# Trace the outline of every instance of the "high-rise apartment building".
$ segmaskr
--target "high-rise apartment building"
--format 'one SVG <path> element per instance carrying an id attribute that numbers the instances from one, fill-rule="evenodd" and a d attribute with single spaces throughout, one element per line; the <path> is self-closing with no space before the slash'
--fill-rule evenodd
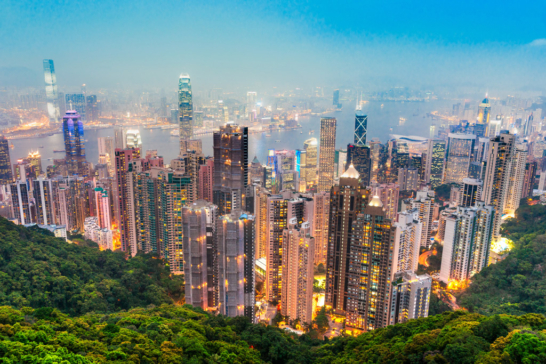
<path id="1" fill-rule="evenodd" d="M 352 165 L 347 170 L 340 178 L 340 185 L 332 186 L 330 194 L 330 212 L 328 237 L 326 291 L 325 305 L 333 308 L 335 313 L 346 314 L 349 310 L 348 304 L 349 290 L 349 274 L 350 270 L 347 264 L 351 264 L 350 259 L 355 257 L 352 237 L 355 233 L 353 229 L 353 224 L 356 220 L 358 215 L 368 204 L 370 192 L 361 185 L 358 173 Z"/>
<path id="2" fill-rule="evenodd" d="M 33 194 L 36 213 L 36 223 L 42 225 L 54 225 L 56 220 L 53 197 L 53 188 L 51 180 L 40 177 L 32 181 L 33 185 Z"/>
<path id="3" fill-rule="evenodd" d="M 394 223 L 395 232 L 394 239 L 393 266 L 392 273 L 409 270 L 412 271 L 416 271 L 418 267 L 420 248 L 420 244 L 422 232 L 422 224 L 419 220 L 419 211 L 416 209 L 411 209 L 398 213 L 398 222 Z"/>
<path id="4" fill-rule="evenodd" d="M 404 167 L 398 169 L 398 185 L 400 186 L 400 190 L 405 191 L 417 191 L 419 184 L 419 174 L 417 169 L 413 168 L 408 168 Z"/>
<path id="5" fill-rule="evenodd" d="M 303 323 L 311 323 L 313 310 L 313 292 L 315 244 L 315 238 L 311 236 L 312 232 L 311 226 L 309 222 L 305 222 L 300 226 L 294 217 L 289 223 L 283 234 L 282 281 L 281 310 L 282 315 L 289 317 L 292 320 L 298 319 Z"/>
<path id="6" fill-rule="evenodd" d="M 507 201 L 510 182 L 510 178 L 512 170 L 511 166 L 512 160 L 515 154 L 515 135 L 510 134 L 506 131 L 502 131 L 499 135 L 491 139 L 489 145 L 485 170 L 483 197 L 484 204 L 493 206 L 495 210 L 493 234 L 493 240 L 496 241 L 500 238 L 500 226 L 502 221 L 502 217 Z"/>
<path id="7" fill-rule="evenodd" d="M 435 193 L 434 191 L 429 191 L 427 187 L 422 190 L 417 192 L 415 198 L 411 200 L 411 205 L 412 209 L 417 209 L 419 212 L 419 219 L 423 225 L 422 230 L 421 241 L 421 245 L 428 249 L 432 244 L 431 239 L 431 235 L 433 219 L 433 214 L 435 198 L 434 199 Z"/>
<path id="8" fill-rule="evenodd" d="M 56 81 L 56 75 L 53 60 L 48 59 L 44 59 L 43 62 L 45 82 L 47 112 L 49 119 L 49 123 L 57 123 L 60 119 L 60 112 L 58 102 L 58 93 Z"/>
<path id="9" fill-rule="evenodd" d="M 483 183 L 480 179 L 464 178 L 462 183 L 460 186 L 460 192 L 459 197 L 458 206 L 464 207 L 468 207 L 475 206 L 478 201 L 481 201 L 483 187 Z"/>
<path id="10" fill-rule="evenodd" d="M 538 163 L 532 160 L 526 163 L 525 168 L 525 174 L 524 178 L 522 191 L 521 198 L 524 198 L 532 196 L 536 178 Z M 1 161 L 0 162 L 0 171 L 1 169 Z M 1 152 L 1 146 L 0 148 L 0 154 Z M 0 158 L 1 159 L 1 153 Z"/>
<path id="11" fill-rule="evenodd" d="M 36 221 L 36 217 L 32 212 L 34 209 L 33 203 L 31 199 L 32 195 L 30 189 L 25 181 L 18 180 L 10 184 L 10 188 L 11 196 L 12 200 L 13 216 L 18 219 L 19 224 L 22 225 L 33 223 Z"/>
<path id="12" fill-rule="evenodd" d="M 3 134 L 0 138 L 0 185 L 6 185 L 12 182 L 13 180 L 12 170 L 10 157 L 9 146 L 9 141 Z"/>
<path id="13" fill-rule="evenodd" d="M 218 259 L 219 259 L 216 240 L 217 207 L 203 200 L 198 200 L 196 203 L 183 207 L 183 248 L 184 264 L 185 292 L 186 303 L 199 307 L 205 310 L 214 310 L 218 308 Z"/>
<path id="14" fill-rule="evenodd" d="M 266 257 L 266 248 L 268 244 L 269 221 L 268 218 L 268 198 L 271 194 L 268 190 L 262 187 L 256 187 L 254 195 L 254 206 L 253 210 L 256 220 L 255 226 L 256 234 L 256 254 L 255 259 L 257 260 Z"/>
<path id="15" fill-rule="evenodd" d="M 42 163 L 41 156 L 39 152 L 40 151 L 30 151 L 26 159 L 31 166 L 33 166 L 34 173 L 33 178 L 37 178 L 41 173 L 42 175 Z"/>
<path id="16" fill-rule="evenodd" d="M 514 216 L 517 209 L 519 209 L 522 192 L 524 188 L 525 170 L 528 152 L 527 151 L 527 145 L 523 145 L 515 147 L 514 155 L 512 159 L 507 198 L 503 214 L 506 214 Z"/>
<path id="17" fill-rule="evenodd" d="M 113 177 L 114 175 L 114 168 L 115 150 L 114 139 L 111 137 L 98 137 L 98 144 L 99 160 L 103 156 L 105 164 L 108 166 L 109 175 Z"/>
<path id="18" fill-rule="evenodd" d="M 335 148 L 336 128 L 337 122 L 335 118 L 325 117 L 321 119 L 320 142 L 319 169 L 318 184 L 317 192 L 328 192 L 334 183 L 334 160 Z"/>
<path id="19" fill-rule="evenodd" d="M 87 120 L 89 121 L 98 122 L 99 120 L 99 105 L 98 100 L 96 95 L 88 95 L 90 96 L 86 96 L 86 110 Z"/>
<path id="20" fill-rule="evenodd" d="M 257 94 L 256 92 L 249 92 L 251 91 L 247 92 L 246 115 L 250 120 L 254 120 L 254 114 L 256 110 Z"/>
<path id="21" fill-rule="evenodd" d="M 365 145 L 353 144 L 348 144 L 347 149 L 347 162 L 346 166 L 353 165 L 358 172 L 360 176 L 361 182 L 364 186 L 369 186 L 371 182 L 372 168 L 371 150 L 369 146 Z"/>
<path id="22" fill-rule="evenodd" d="M 231 123 L 228 123 L 220 128 L 219 132 L 215 132 L 213 138 L 214 160 L 213 203 L 218 206 L 220 215 L 228 214 L 233 210 L 242 209 L 243 192 L 248 184 L 248 128 Z"/>
<path id="23" fill-rule="evenodd" d="M 136 148 L 141 149 L 142 147 L 142 142 L 140 132 L 138 129 L 131 129 L 126 131 L 125 136 L 126 140 L 125 144 L 126 148 Z M 141 153 L 142 155 L 142 150 Z"/>
<path id="24" fill-rule="evenodd" d="M 399 193 L 400 189 L 398 184 L 392 183 L 386 183 L 382 184 L 373 184 L 372 189 L 373 195 L 379 196 L 385 210 L 386 214 L 386 218 L 392 221 L 395 221 L 397 216 L 399 200 Z"/>
<path id="25" fill-rule="evenodd" d="M 314 260 L 317 265 L 320 263 L 326 264 L 327 260 L 328 244 L 328 232 L 330 208 L 330 192 L 321 192 L 313 194 L 314 206 L 314 210 L 313 227 L 314 231 L 312 235 L 315 239 L 315 256 Z"/>
<path id="26" fill-rule="evenodd" d="M 306 160 L 305 167 L 300 170 L 300 178 L 306 182 L 308 188 L 316 185 L 317 181 L 317 164 L 318 158 L 317 138 L 311 138 L 304 141 L 303 148 L 306 153 Z"/>
<path id="27" fill-rule="evenodd" d="M 205 164 L 199 165 L 199 187 L 198 189 L 199 199 L 202 199 L 212 203 L 213 201 L 213 180 L 214 160 L 211 158 L 207 158 Z"/>
<path id="28" fill-rule="evenodd" d="M 444 140 L 439 140 L 429 139 L 428 144 L 427 155 L 425 173 L 425 182 L 431 184 L 432 188 L 435 188 L 442 184 L 444 173 L 444 163 L 446 148 L 446 144 Z"/>
<path id="29" fill-rule="evenodd" d="M 346 305 L 346 325 L 355 329 L 367 331 L 387 326 L 389 322 L 391 281 L 393 266 L 394 244 L 394 229 L 390 220 L 386 219 L 382 204 L 378 196 L 374 196 L 369 203 L 350 225 L 353 231 L 349 243 L 349 254 L 346 264 L 349 264 L 346 285 L 347 296 Z"/>
<path id="30" fill-rule="evenodd" d="M 63 132 L 66 156 L 65 158 L 69 175 L 78 174 L 83 175 L 87 174 L 87 164 L 85 155 L 84 132 L 83 123 L 80 116 L 77 111 L 68 110 L 63 118 Z"/>
<path id="31" fill-rule="evenodd" d="M 394 274 L 391 296 L 389 325 L 407 322 L 408 320 L 428 317 L 432 280 L 431 276 L 425 275 L 416 275 L 412 270 L 408 270 Z"/>
<path id="32" fill-rule="evenodd" d="M 267 198 L 267 215 L 266 256 L 267 269 L 266 286 L 266 297 L 269 302 L 279 302 L 281 297 L 282 257 L 283 230 L 288 227 L 288 201 L 284 199 L 281 195 L 272 195 Z"/>
<path id="33" fill-rule="evenodd" d="M 179 116 L 179 133 L 181 153 L 186 151 L 182 148 L 183 144 L 183 141 L 193 138 L 193 108 L 192 91 L 190 77 L 188 74 L 181 74 L 179 79 L 178 100 L 179 110 L 178 108 Z"/>
<path id="34" fill-rule="evenodd" d="M 487 206 L 480 201 L 475 207 L 458 207 L 457 212 L 447 217 L 446 221 L 444 243 L 440 275 L 440 280 L 448 284 L 451 280 L 464 281 L 469 279 L 475 274 L 488 265 L 490 249 L 494 226 L 494 217 L 496 213 L 493 206 Z"/>
<path id="35" fill-rule="evenodd" d="M 240 211 L 232 211 L 231 214 L 220 217 L 217 224 L 218 281 L 219 313 L 228 317 L 245 316 L 252 322 L 256 321 L 254 310 L 255 304 L 255 253 L 254 249 L 255 235 L 255 218 Z"/>
<path id="36" fill-rule="evenodd" d="M 446 160 L 444 172 L 444 183 L 461 183 L 464 178 L 468 177 L 470 163 L 472 160 L 476 136 L 472 134 L 449 133 L 448 138 L 448 144 L 446 150 Z"/>

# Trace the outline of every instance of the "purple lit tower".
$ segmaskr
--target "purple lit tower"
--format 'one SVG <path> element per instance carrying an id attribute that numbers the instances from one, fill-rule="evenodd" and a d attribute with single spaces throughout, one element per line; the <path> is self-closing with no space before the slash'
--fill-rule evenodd
<path id="1" fill-rule="evenodd" d="M 87 174 L 87 164 L 85 156 L 84 133 L 83 124 L 80 115 L 74 110 L 68 110 L 63 118 L 63 132 L 65 145 L 67 170 L 69 175 L 79 174 L 79 175 L 83 176 Z"/>

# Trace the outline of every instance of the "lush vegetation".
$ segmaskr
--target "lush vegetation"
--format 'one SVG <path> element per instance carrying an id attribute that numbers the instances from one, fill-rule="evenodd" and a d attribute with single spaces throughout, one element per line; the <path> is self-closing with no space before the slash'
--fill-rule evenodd
<path id="1" fill-rule="evenodd" d="M 0 305 L 9 305 L 17 308 L 26 307 L 38 308 L 43 307 L 52 307 L 70 315 L 80 315 L 92 311 L 107 313 L 139 306 L 156 305 L 178 302 L 183 298 L 183 281 L 181 277 L 172 277 L 164 261 L 148 255 L 138 255 L 130 260 L 121 252 L 101 251 L 96 247 L 67 243 L 62 239 L 56 238 L 49 231 L 35 227 L 28 229 L 0 218 Z"/>
<path id="2" fill-rule="evenodd" d="M 514 241 L 514 247 L 505 259 L 484 269 L 472 278 L 472 284 L 460 295 L 458 303 L 471 311 L 489 315 L 501 313 L 517 314 L 532 313 L 546 314 L 546 234 L 546 207 L 542 205 L 529 206 L 523 203 L 516 213 L 516 217 L 503 225 L 503 234 Z"/>
<path id="3" fill-rule="evenodd" d="M 51 308 L 17 310 L 10 307 L 0 307 L 0 363 L 68 363 L 72 364 L 105 363 L 145 364 L 150 363 L 269 363 L 273 364 L 318 363 L 324 364 L 367 363 L 479 363 L 483 364 L 502 363 L 546 363 L 546 324 L 543 315 L 529 314 L 520 317 L 507 315 L 486 316 L 459 311 L 416 320 L 366 333 L 356 337 L 342 337 L 327 341 L 313 340 L 308 335 L 296 336 L 270 326 L 250 324 L 244 317 L 232 318 L 210 315 L 189 306 L 165 305 L 148 309 L 140 308 L 109 314 L 89 313 L 79 317 L 71 317 Z"/>

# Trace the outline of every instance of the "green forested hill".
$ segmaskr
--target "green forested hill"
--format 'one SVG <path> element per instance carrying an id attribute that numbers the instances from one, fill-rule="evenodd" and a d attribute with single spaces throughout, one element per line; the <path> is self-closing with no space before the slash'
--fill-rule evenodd
<path id="1" fill-rule="evenodd" d="M 357 363 L 429 363 L 479 363 L 483 364 L 504 363 L 546 363 L 546 324 L 543 316 L 534 314 L 517 317 L 504 315 L 490 317 L 458 311 L 416 320 L 363 334 L 356 338 L 350 337 L 337 338 L 326 342 L 311 339 L 306 335 L 299 337 L 269 326 L 251 324 L 243 317 L 233 318 L 215 317 L 188 306 L 164 305 L 156 308 L 140 308 L 109 314 L 89 313 L 79 317 L 70 317 L 50 308 L 16 310 L 10 307 L 0 307 L 0 363 L 68 363 L 72 364 L 107 363 L 145 364 L 152 363 L 228 363 L 232 364 L 249 363 L 293 364 L 300 363 L 340 364 Z"/>
<path id="2" fill-rule="evenodd" d="M 96 248 L 68 244 L 64 240 L 54 237 L 49 231 L 37 228 L 26 228 L 15 225 L 0 217 L 0 305 L 10 305 L 18 308 L 27 306 L 32 308 L 51 307 L 72 315 L 78 315 L 92 311 L 101 312 L 109 312 L 152 304 L 158 305 L 177 301 L 183 296 L 183 281 L 181 277 L 172 277 L 163 260 L 145 255 L 139 255 L 127 260 L 124 254 L 110 251 L 100 251 Z"/>

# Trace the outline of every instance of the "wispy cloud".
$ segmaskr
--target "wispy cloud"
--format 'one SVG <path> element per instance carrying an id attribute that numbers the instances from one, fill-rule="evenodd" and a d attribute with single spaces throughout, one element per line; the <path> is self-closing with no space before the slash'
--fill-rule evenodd
<path id="1" fill-rule="evenodd" d="M 546 38 L 539 38 L 541 39 L 536 39 L 529 43 L 528 45 L 530 46 L 537 47 L 546 46 Z"/>

